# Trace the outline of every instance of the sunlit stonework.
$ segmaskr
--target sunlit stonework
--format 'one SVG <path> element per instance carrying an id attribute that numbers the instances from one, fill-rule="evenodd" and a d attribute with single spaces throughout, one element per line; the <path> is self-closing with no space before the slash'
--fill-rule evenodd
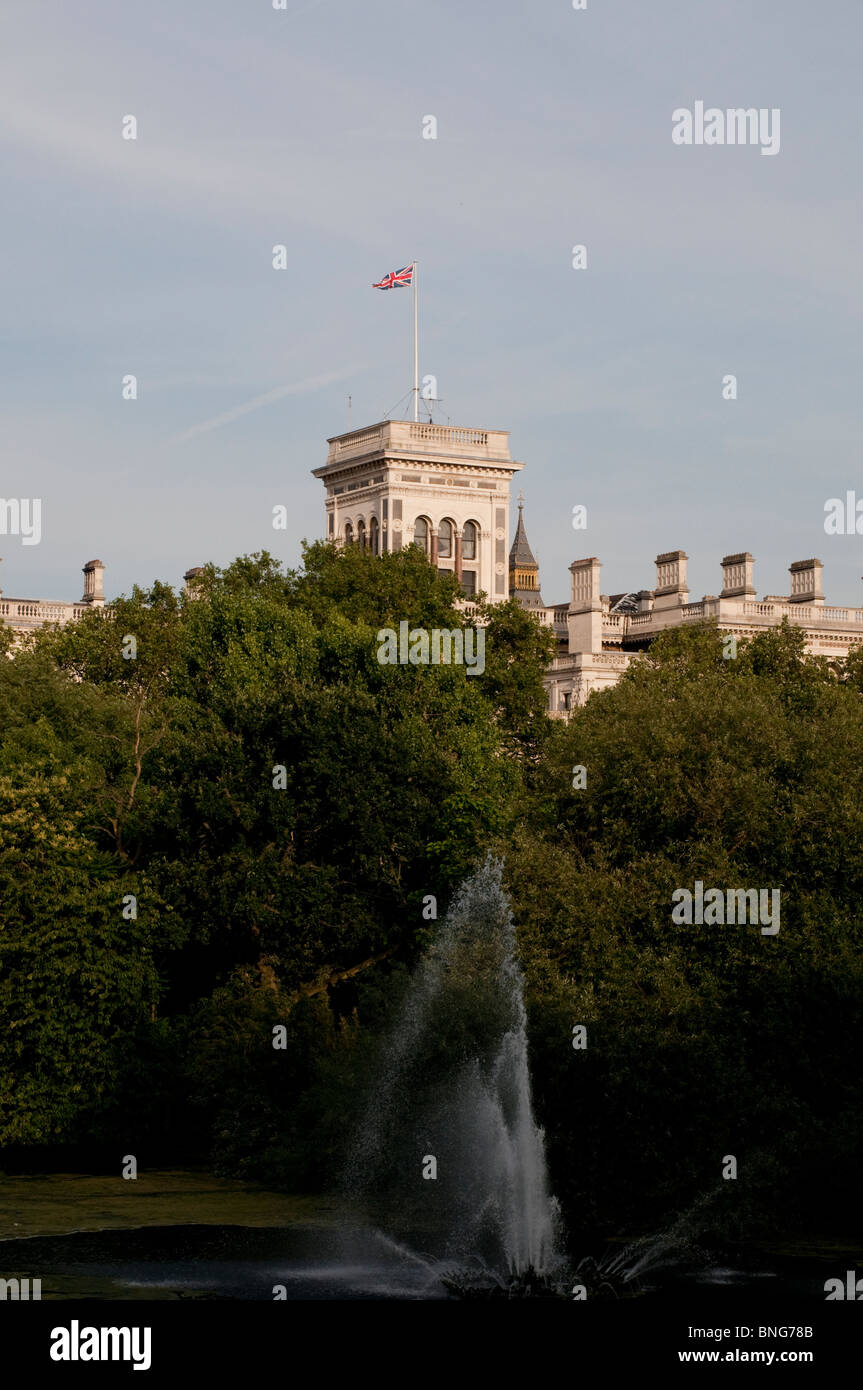
<path id="1" fill-rule="evenodd" d="M 663 629 L 714 618 L 722 632 L 743 639 L 780 624 L 784 617 L 804 630 L 808 653 L 840 659 L 863 640 L 863 608 L 827 606 L 821 584 L 822 561 L 814 558 L 791 563 L 789 594 L 756 596 L 753 557 L 748 551 L 723 557 L 720 592 L 691 603 L 686 577 L 687 556 L 681 549 L 656 556 L 655 587 L 602 594 L 599 558 L 592 556 L 572 561 L 569 601 L 548 605 L 542 599 L 538 564 L 528 542 L 520 493 L 517 523 L 507 562 L 511 479 L 525 465 L 510 458 L 508 432 L 389 419 L 330 439 L 326 462 L 312 473 L 325 485 L 325 538 L 341 545 L 357 544 L 378 555 L 418 544 L 438 571 L 458 577 L 469 613 L 471 596 L 483 592 L 495 603 L 511 596 L 557 636 L 557 651 L 546 674 L 549 713 L 563 719 L 594 691 L 611 687 Z M 0 618 L 18 637 L 47 623 L 67 623 L 93 607 L 104 607 L 101 560 L 84 565 L 85 590 L 78 602 L 5 597 L 0 590 Z M 187 589 L 198 569 L 185 574 Z"/>
<path id="2" fill-rule="evenodd" d="M 510 459 L 508 432 L 389 420 L 330 439 L 327 463 L 312 472 L 326 487 L 326 537 L 341 544 L 361 544 L 376 553 L 393 552 L 417 543 L 440 571 L 457 575 L 466 596 L 482 591 L 495 601 L 503 601 L 508 595 L 507 554 L 511 478 L 523 465 Z"/>

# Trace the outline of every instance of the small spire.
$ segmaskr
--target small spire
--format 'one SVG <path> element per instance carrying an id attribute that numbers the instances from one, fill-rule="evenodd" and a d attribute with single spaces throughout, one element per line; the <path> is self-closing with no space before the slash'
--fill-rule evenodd
<path id="1" fill-rule="evenodd" d="M 515 535 L 510 552 L 510 570 L 515 566 L 527 566 L 534 570 L 538 570 L 537 563 L 533 555 L 528 542 L 524 525 L 522 511 L 524 503 L 520 493 L 519 495 L 519 515 Z"/>
<path id="2" fill-rule="evenodd" d="M 520 490 L 518 496 L 519 515 L 509 558 L 509 596 L 517 598 L 522 607 L 530 611 L 545 608 L 539 585 L 539 567 L 529 545 L 524 525 L 523 515 L 524 497 Z"/>

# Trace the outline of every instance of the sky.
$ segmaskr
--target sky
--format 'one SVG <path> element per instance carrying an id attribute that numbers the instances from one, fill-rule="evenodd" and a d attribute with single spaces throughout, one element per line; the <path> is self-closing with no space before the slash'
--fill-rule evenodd
<path id="1" fill-rule="evenodd" d="M 653 587 L 658 552 L 686 550 L 692 599 L 720 591 L 722 555 L 751 550 L 758 593 L 788 594 L 790 562 L 819 556 L 828 602 L 863 606 L 861 539 L 824 534 L 825 502 L 855 489 L 861 498 L 861 236 L 859 70 L 863 15 L 859 0 L 725 0 L 591 0 L 579 11 L 567 0 L 366 0 L 285 0 L 150 0 L 136 7 L 106 0 L 4 0 L 0 22 L 0 160 L 3 178 L 0 365 L 0 497 L 42 499 L 41 543 L 0 534 L 0 586 L 9 597 L 79 599 L 84 561 L 102 558 L 108 597 L 160 579 L 178 586 L 187 567 L 267 548 L 290 566 L 323 530 L 323 488 L 309 471 L 326 461 L 327 437 L 392 416 L 412 385 L 411 294 L 370 288 L 388 271 L 419 260 L 421 374 L 437 377 L 439 422 L 509 431 L 531 539 L 547 603 L 567 600 L 571 560 L 598 555 L 604 592 Z M 780 148 L 674 144 L 672 111 L 704 106 L 780 109 Z M 288 530 L 272 530 L 273 506 L 288 506 Z M 587 507 L 587 530 L 572 530 L 573 506 Z M 287 247 L 287 269 L 273 270 L 273 246 Z M 137 377 L 137 400 L 123 400 L 123 377 Z M 737 376 L 737 400 L 723 399 L 723 377 Z M 574 245 L 587 246 L 587 268 L 573 269 Z M 126 115 L 137 119 L 137 139 L 122 138 Z M 437 139 L 422 138 L 426 116 L 436 117 Z"/>

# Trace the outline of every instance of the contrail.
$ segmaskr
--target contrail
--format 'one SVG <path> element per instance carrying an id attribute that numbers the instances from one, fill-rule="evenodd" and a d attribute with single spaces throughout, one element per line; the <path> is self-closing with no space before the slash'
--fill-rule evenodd
<path id="1" fill-rule="evenodd" d="M 210 419 L 195 425 L 166 440 L 166 444 L 178 444 L 200 434 L 215 430 L 247 414 L 287 396 L 304 393 L 348 377 L 363 368 L 352 366 L 338 371 L 321 374 L 315 377 L 307 378 L 299 382 L 277 387 Z"/>

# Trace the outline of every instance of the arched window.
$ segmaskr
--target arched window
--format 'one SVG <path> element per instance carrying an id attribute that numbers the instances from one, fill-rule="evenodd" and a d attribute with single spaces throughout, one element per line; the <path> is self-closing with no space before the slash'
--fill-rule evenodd
<path id="1" fill-rule="evenodd" d="M 453 526 L 451 521 L 447 520 L 443 520 L 440 525 L 438 536 L 438 557 L 445 559 L 452 558 L 453 552 Z"/>
<path id="2" fill-rule="evenodd" d="M 477 558 L 477 543 L 478 535 L 476 523 L 469 521 L 464 525 L 462 536 L 462 559 L 472 561 Z"/>
<path id="3" fill-rule="evenodd" d="M 362 549 L 366 549 L 366 528 L 363 520 L 359 520 L 357 524 L 357 542 Z"/>
<path id="4" fill-rule="evenodd" d="M 429 524 L 426 518 L 421 517 L 416 519 L 414 527 L 414 543 L 420 546 L 428 556 L 429 550 Z"/>
<path id="5" fill-rule="evenodd" d="M 371 552 L 376 556 L 379 552 L 379 525 L 377 517 L 373 516 L 370 520 L 369 527 L 369 545 Z"/>
<path id="6" fill-rule="evenodd" d="M 345 522 L 345 544 L 350 546 L 353 542 L 353 530 L 351 522 Z"/>

